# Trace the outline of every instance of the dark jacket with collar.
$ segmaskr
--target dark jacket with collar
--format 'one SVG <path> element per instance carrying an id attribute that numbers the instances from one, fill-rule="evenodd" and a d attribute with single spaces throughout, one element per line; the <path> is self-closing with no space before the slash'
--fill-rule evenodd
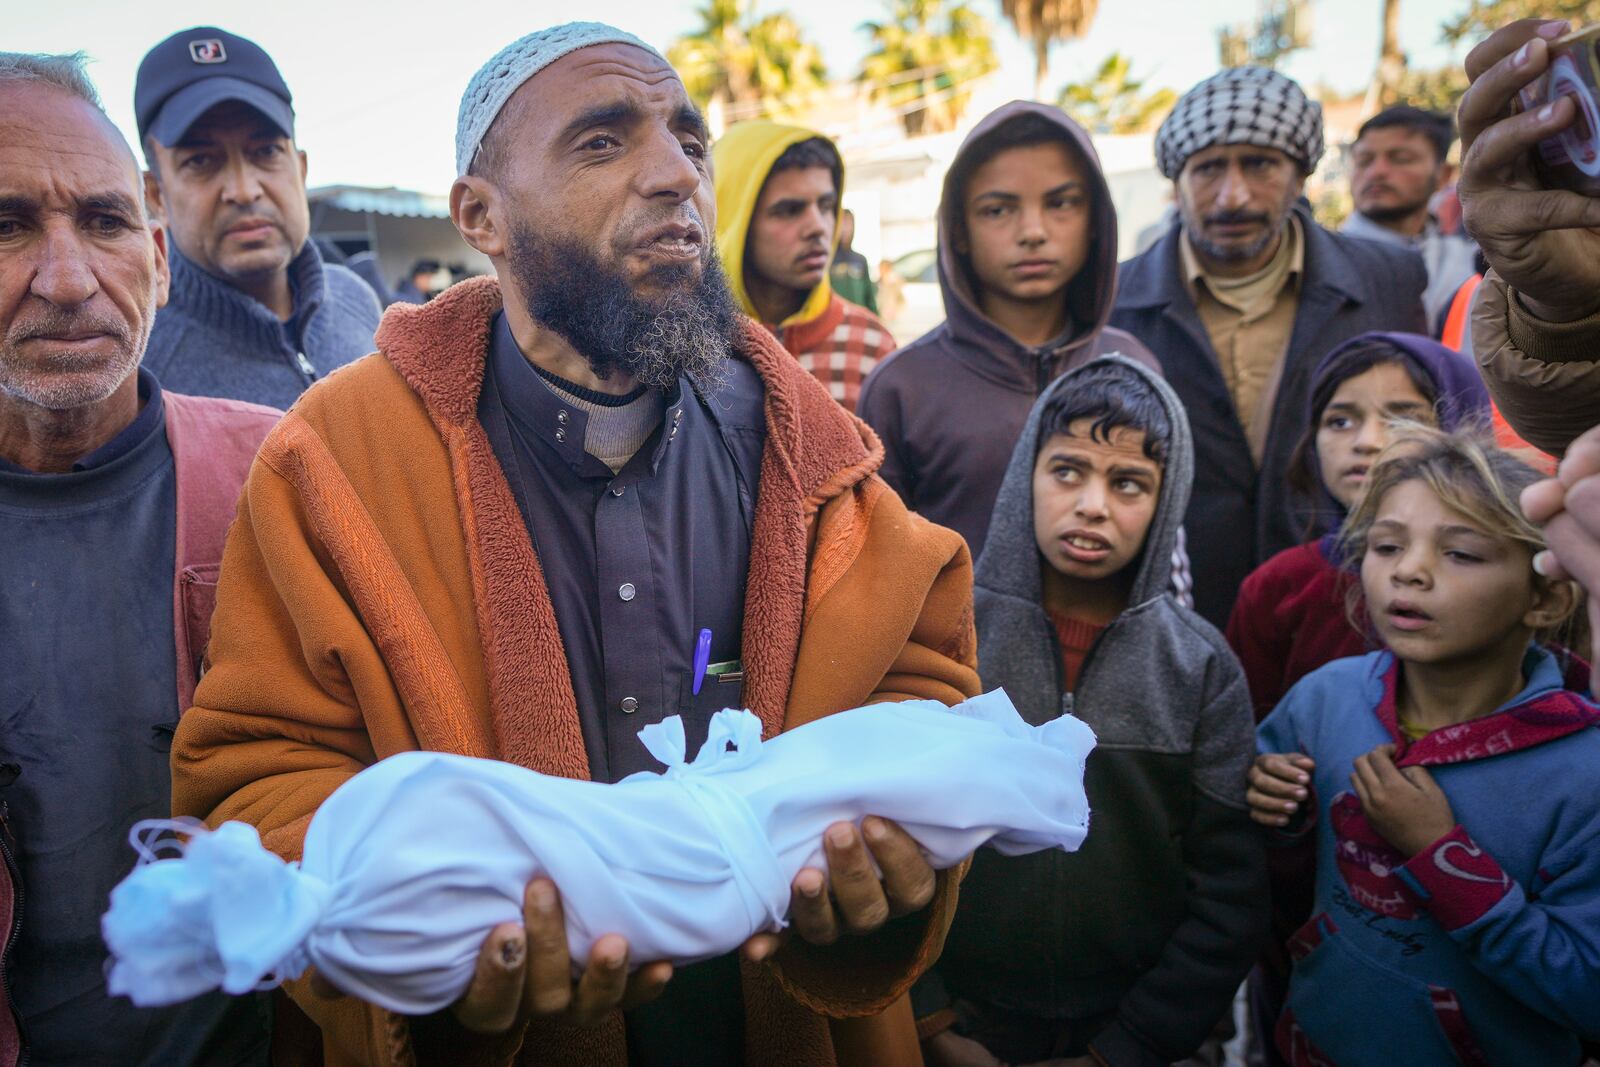
<path id="1" fill-rule="evenodd" d="M 918 340 L 896 352 L 874 369 L 863 387 L 856 411 L 879 435 L 886 449 L 881 475 L 912 510 L 963 535 L 975 557 L 981 553 L 1000 481 L 1016 439 L 1037 397 L 1056 377 L 1098 356 L 1118 351 L 1156 369 L 1155 358 L 1137 338 L 1107 326 L 1117 285 L 1117 219 L 1113 201 L 1088 134 L 1059 109 L 1029 102 L 1011 102 L 988 115 L 967 137 L 947 173 L 939 213 L 938 274 L 947 320 Z M 1061 138 L 1074 149 L 1093 188 L 1093 245 L 1087 260 L 1063 295 L 1070 316 L 1064 335 L 1036 348 L 1016 340 L 982 311 L 965 258 L 955 248 L 962 210 L 956 188 L 973 146 L 1007 123 L 1025 116 L 1037 116 L 1061 128 Z"/>
<path id="2" fill-rule="evenodd" d="M 1165 377 L 1181 398 L 1192 426 L 1195 445 L 1195 489 L 1185 518 L 1197 610 L 1216 626 L 1225 623 L 1240 584 L 1258 564 L 1303 540 L 1307 516 L 1299 514 L 1286 478 L 1295 446 L 1306 429 L 1312 371 L 1329 349 L 1358 334 L 1373 330 L 1427 332 L 1421 299 L 1427 281 L 1424 265 L 1416 252 L 1330 232 L 1317 224 L 1304 201 L 1296 207 L 1305 237 L 1305 271 L 1261 466 L 1257 469 L 1218 360 L 1184 278 L 1179 245 L 1184 230 L 1176 226 L 1147 251 L 1122 264 L 1119 290 L 1110 323 L 1135 334 L 1158 355 Z"/>
<path id="3" fill-rule="evenodd" d="M 288 268 L 296 302 L 290 322 L 282 322 L 263 304 L 188 260 L 174 245 L 168 245 L 172 279 L 169 300 L 156 317 L 143 362 L 165 387 L 191 395 L 225 397 L 287 410 L 310 383 L 372 351 L 381 311 L 374 291 L 348 268 L 325 262 L 309 239 Z"/>
<path id="4" fill-rule="evenodd" d="M 1058 380 L 1033 409 L 1005 473 L 987 543 L 974 577 L 980 672 L 984 688 L 1003 687 L 1027 721 L 1036 725 L 1071 712 L 1093 728 L 1098 740 L 1084 771 L 1094 822 L 1081 850 L 1005 858 L 985 848 L 976 854 L 938 967 L 916 998 L 923 1015 L 938 1005 L 925 986 L 942 980 L 971 1036 L 991 1039 L 1000 1057 L 1027 1061 L 1074 1054 L 1086 1033 L 1097 1056 L 1114 1067 L 1162 1067 L 1191 1055 L 1223 1014 L 1253 961 L 1267 927 L 1265 852 L 1244 805 L 1245 776 L 1254 752 L 1251 709 L 1243 672 L 1219 633 L 1168 591 L 1169 566 L 1192 480 L 1192 445 L 1180 402 L 1154 372 L 1120 359 L 1138 372 L 1166 408 L 1173 429 L 1158 499 L 1125 611 L 1096 639 L 1073 690 L 1064 693 L 1057 640 L 1047 615 L 1034 525 L 1033 476 L 1045 397 L 1073 387 L 1074 371 Z"/>

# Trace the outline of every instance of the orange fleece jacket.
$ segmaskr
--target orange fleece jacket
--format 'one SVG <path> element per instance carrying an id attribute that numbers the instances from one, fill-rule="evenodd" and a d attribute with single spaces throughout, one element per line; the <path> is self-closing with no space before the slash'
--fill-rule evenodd
<path id="1" fill-rule="evenodd" d="M 493 278 L 460 284 L 426 305 L 391 307 L 377 335 L 379 352 L 336 372 L 309 390 L 269 436 L 253 466 L 225 552 L 206 672 L 172 746 L 175 813 L 252 823 L 280 856 L 298 858 L 309 819 L 326 796 L 360 769 L 399 751 L 426 749 L 502 759 L 549 774 L 580 778 L 589 775 L 571 683 L 547 586 L 516 504 L 475 411 L 500 291 Z M 917 697 L 955 703 L 978 692 L 970 557 L 961 538 L 910 513 L 875 474 L 883 449 L 868 427 L 839 408 L 763 328 L 748 323 L 741 352 L 765 380 L 768 429 L 753 531 L 744 631 L 747 700 L 770 734 L 871 701 Z M 792 938 L 766 965 L 744 967 L 748 1063 L 827 1067 L 853 1047 L 880 1061 L 912 1025 L 899 997 L 938 953 L 955 904 L 958 873 L 944 872 L 931 907 L 869 936 L 818 949 Z M 497 1040 L 453 1032 L 448 1049 L 428 1049 L 430 1028 L 349 998 L 319 1001 L 303 978 L 287 984 L 292 997 L 322 1029 L 326 1064 L 509 1063 L 624 1065 L 627 1057 L 620 1014 L 591 1031 L 541 1021 Z"/>

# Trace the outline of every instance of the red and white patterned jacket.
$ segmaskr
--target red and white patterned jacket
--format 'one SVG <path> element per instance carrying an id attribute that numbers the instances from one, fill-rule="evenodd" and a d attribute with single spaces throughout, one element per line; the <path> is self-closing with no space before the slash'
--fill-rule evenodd
<path id="1" fill-rule="evenodd" d="M 853 414 L 863 382 L 875 365 L 896 349 L 896 343 L 883 322 L 870 311 L 831 293 L 830 300 L 822 314 L 813 319 L 778 328 L 768 327 L 805 370 L 822 382 L 832 397 Z"/>

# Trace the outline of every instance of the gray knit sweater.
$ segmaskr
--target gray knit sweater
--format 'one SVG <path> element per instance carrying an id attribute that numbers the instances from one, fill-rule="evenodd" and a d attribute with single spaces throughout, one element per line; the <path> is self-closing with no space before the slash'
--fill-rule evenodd
<path id="1" fill-rule="evenodd" d="M 172 279 L 168 304 L 157 314 L 143 363 L 166 388 L 193 395 L 224 397 L 287 409 L 311 382 L 373 350 L 373 336 L 381 316 L 377 298 L 368 285 L 346 267 L 325 263 L 310 240 L 288 267 L 296 305 L 290 321 L 282 322 L 264 305 L 189 261 L 175 246 L 168 245 Z"/>

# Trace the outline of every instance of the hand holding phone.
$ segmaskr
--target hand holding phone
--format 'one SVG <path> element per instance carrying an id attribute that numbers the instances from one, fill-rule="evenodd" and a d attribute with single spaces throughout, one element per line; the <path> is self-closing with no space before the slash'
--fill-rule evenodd
<path id="1" fill-rule="evenodd" d="M 1535 166 L 1552 186 L 1566 188 L 1591 196 L 1600 196 L 1600 24 L 1566 34 L 1548 43 L 1548 67 L 1517 93 L 1523 111 L 1534 111 L 1560 100 L 1570 100 L 1575 114 L 1570 124 L 1553 135 L 1540 140 L 1535 155 Z"/>
<path id="2" fill-rule="evenodd" d="M 1462 169 L 1458 188 L 1466 226 L 1497 274 L 1517 291 L 1517 298 L 1528 312 L 1550 322 L 1574 321 L 1600 309 L 1600 195 L 1586 195 L 1552 184 L 1552 176 L 1534 160 L 1542 142 L 1557 138 L 1577 122 L 1579 104 L 1572 96 L 1559 96 L 1530 111 L 1520 107 L 1519 95 L 1551 72 L 1554 42 L 1570 37 L 1566 23 L 1524 19 L 1498 30 L 1469 54 L 1465 63 L 1472 84 L 1461 99 L 1458 115 L 1462 141 Z"/>

